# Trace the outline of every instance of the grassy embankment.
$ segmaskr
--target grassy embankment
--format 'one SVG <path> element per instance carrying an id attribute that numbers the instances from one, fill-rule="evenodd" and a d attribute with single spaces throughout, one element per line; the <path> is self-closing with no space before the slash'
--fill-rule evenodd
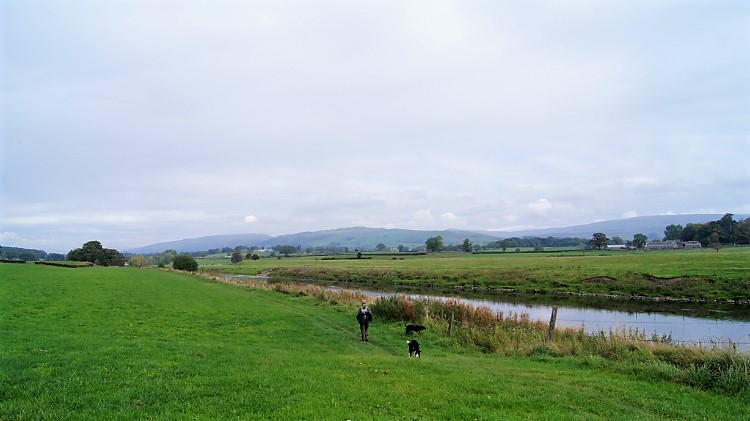
<path id="1" fill-rule="evenodd" d="M 259 289 L 243 289 L 179 273 L 121 268 L 72 269 L 26 265 L 0 265 L 0 419 L 355 419 L 747 419 L 750 406 L 745 396 L 727 396 L 648 377 L 633 365 L 631 373 L 596 358 L 509 357 L 457 347 L 451 339 L 429 329 L 420 336 L 424 358 L 417 360 L 407 358 L 402 323 L 377 321 L 371 328 L 371 343 L 360 342 L 351 304 Z"/>
<path id="2" fill-rule="evenodd" d="M 202 266 L 202 270 L 217 273 L 256 274 L 265 273 L 282 278 L 390 284 L 406 287 L 433 286 L 451 288 L 472 288 L 496 290 L 510 290 L 521 293 L 574 293 L 628 296 L 667 297 L 679 299 L 731 301 L 750 302 L 750 247 L 722 249 L 719 253 L 711 249 L 678 251 L 619 252 L 518 253 L 486 254 L 441 253 L 407 257 L 366 255 L 367 259 L 344 259 L 328 260 L 318 257 L 269 258 L 229 265 L 211 261 Z"/>

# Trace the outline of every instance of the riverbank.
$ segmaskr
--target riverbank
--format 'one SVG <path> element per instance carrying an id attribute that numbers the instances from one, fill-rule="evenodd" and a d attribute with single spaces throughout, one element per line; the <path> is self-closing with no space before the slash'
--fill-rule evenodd
<path id="1" fill-rule="evenodd" d="M 650 334 L 647 330 L 615 328 L 586 333 L 582 327 L 558 327 L 552 330 L 546 321 L 531 317 L 526 312 L 494 310 L 482 304 L 476 305 L 457 299 L 435 299 L 427 297 L 409 297 L 399 294 L 373 297 L 366 292 L 326 287 L 308 283 L 292 282 L 268 282 L 262 279 L 220 276 L 214 280 L 246 288 L 270 290 L 296 296 L 309 297 L 315 301 L 338 305 L 345 303 L 355 308 L 360 300 L 367 297 L 374 314 L 380 319 L 395 321 L 400 327 L 403 322 L 420 323 L 440 338 L 460 347 L 509 356 L 534 356 L 543 355 L 558 358 L 574 357 L 601 358 L 616 365 L 626 363 L 628 372 L 635 367 L 663 379 L 705 389 L 727 392 L 731 394 L 750 392 L 750 360 L 737 344 L 676 342 L 668 332 L 662 335 Z"/>
<path id="2" fill-rule="evenodd" d="M 316 256 L 264 259 L 233 265 L 204 266 L 200 269 L 215 273 L 250 274 L 264 274 L 281 279 L 302 279 L 332 282 L 346 282 L 390 286 L 406 289 L 437 288 L 490 293 L 551 294 L 586 297 L 604 297 L 621 299 L 684 302 L 711 302 L 750 305 L 750 247 L 722 249 L 719 253 L 712 250 L 656 251 L 644 252 L 601 252 L 578 255 L 547 253 L 507 253 L 488 255 L 476 255 L 461 253 L 438 253 L 400 258 L 372 254 L 370 259 L 352 259 L 326 260 Z"/>
<path id="3" fill-rule="evenodd" d="M 434 291 L 439 291 L 443 293 L 462 295 L 470 294 L 477 297 L 498 296 L 548 296 L 603 299 L 610 301 L 625 301 L 675 303 L 707 303 L 724 304 L 738 306 L 750 306 L 750 299 L 733 298 L 729 299 L 709 299 L 704 297 L 696 298 L 681 296 L 670 296 L 628 295 L 607 293 L 563 291 L 552 289 L 501 288 L 446 284 L 427 279 L 420 281 L 405 281 L 401 280 L 393 281 L 384 280 L 377 277 L 365 278 L 355 272 L 348 270 L 339 271 L 333 275 L 328 270 L 311 274 L 309 269 L 301 268 L 278 268 L 262 271 L 259 276 L 278 281 L 295 281 L 330 284 L 335 285 L 346 285 L 350 287 L 358 287 L 381 288 L 384 292 L 393 290 L 408 293 L 423 293 L 428 294 Z M 679 294 L 681 291 L 671 291 L 670 294 Z M 311 278 L 310 275 L 319 277 Z"/>

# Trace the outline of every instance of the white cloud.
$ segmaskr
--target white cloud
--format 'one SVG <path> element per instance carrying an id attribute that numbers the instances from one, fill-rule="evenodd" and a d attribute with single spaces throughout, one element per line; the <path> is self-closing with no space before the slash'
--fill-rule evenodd
<path id="1" fill-rule="evenodd" d="M 541 198 L 535 202 L 527 204 L 526 206 L 529 210 L 540 213 L 548 211 L 552 208 L 552 204 L 545 198 Z"/>
<path id="2" fill-rule="evenodd" d="M 454 213 L 450 212 L 447 212 L 441 215 L 441 219 L 444 221 L 450 222 L 455 221 L 458 219 L 456 215 Z"/>
<path id="3" fill-rule="evenodd" d="M 420 209 L 412 212 L 412 222 L 417 226 L 423 227 L 433 223 L 435 219 L 430 209 Z"/>
<path id="4" fill-rule="evenodd" d="M 466 226 L 466 218 L 459 216 L 452 212 L 447 212 L 440 215 L 440 219 L 443 224 L 443 228 L 462 228 Z"/>
<path id="5" fill-rule="evenodd" d="M 0 245 L 27 248 L 38 248 L 42 249 L 46 248 L 55 247 L 59 245 L 58 241 L 52 238 L 27 238 L 18 234 L 18 233 L 5 231 L 7 232 L 0 232 Z"/>
<path id="6" fill-rule="evenodd" d="M 633 210 L 628 210 L 630 211 L 627 211 L 622 214 L 622 218 L 633 218 L 638 216 L 638 215 L 637 211 Z"/>
<path id="7" fill-rule="evenodd" d="M 739 3 L 590 2 L 486 3 L 440 1 L 337 3 L 333 8 L 327 1 L 250 3 L 221 1 L 186 3 L 178 12 L 156 1 L 135 9 L 119 2 L 97 3 L 16 2 L 6 7 L 3 100 L 0 146 L 0 231 L 18 233 L 24 240 L 57 238 L 61 247 L 77 246 L 93 237 L 130 246 L 200 235 L 232 233 L 249 229 L 275 234 L 360 225 L 423 229 L 562 226 L 633 215 L 694 212 L 708 208 L 720 212 L 747 213 L 750 173 L 745 161 L 750 154 L 750 102 L 748 9 Z"/>
<path id="8" fill-rule="evenodd" d="M 624 178 L 620 181 L 624 186 L 629 188 L 646 187 L 659 186 L 659 180 L 653 177 L 639 176 L 637 177 L 628 177 Z"/>

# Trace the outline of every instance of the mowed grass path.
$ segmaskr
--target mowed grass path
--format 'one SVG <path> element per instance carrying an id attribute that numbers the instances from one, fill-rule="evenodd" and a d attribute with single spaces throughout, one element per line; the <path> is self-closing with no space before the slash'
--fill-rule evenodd
<path id="1" fill-rule="evenodd" d="M 408 359 L 402 325 L 374 322 L 369 343 L 360 342 L 353 308 L 317 303 L 311 299 L 262 290 L 246 290 L 179 273 L 121 268 L 70 269 L 27 265 L 0 265 L 0 420 L 53 419 L 320 419 L 342 420 L 387 419 L 729 419 L 748 420 L 750 403 L 666 382 L 641 380 L 635 376 L 592 367 L 583 360 L 567 359 L 509 358 L 453 348 L 448 341 L 425 332 L 421 337 L 423 359 Z"/>

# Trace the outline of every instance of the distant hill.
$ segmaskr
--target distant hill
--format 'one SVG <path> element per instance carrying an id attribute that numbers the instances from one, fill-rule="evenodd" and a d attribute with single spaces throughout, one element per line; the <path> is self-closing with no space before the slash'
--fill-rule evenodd
<path id="1" fill-rule="evenodd" d="M 273 237 L 265 234 L 236 234 L 234 235 L 218 235 L 179 240 L 154 244 L 125 250 L 126 252 L 140 254 L 159 253 L 171 249 L 181 252 L 204 251 L 211 249 L 229 247 L 234 247 L 242 245 L 258 245 L 263 241 Z"/>
<path id="2" fill-rule="evenodd" d="M 368 250 L 375 249 L 378 243 L 382 243 L 391 249 L 401 245 L 408 247 L 424 246 L 428 237 L 442 236 L 445 244 L 460 244 L 468 237 L 473 243 L 485 243 L 497 240 L 497 236 L 487 233 L 457 230 L 429 231 L 416 230 L 354 227 L 312 232 L 306 232 L 279 236 L 264 241 L 260 245 L 266 246 L 283 245 L 302 246 L 302 248 L 332 246 L 348 247 L 354 249 Z"/>
<path id="3" fill-rule="evenodd" d="M 347 247 L 351 249 L 372 250 L 381 242 L 391 249 L 401 245 L 408 247 L 424 246 L 427 237 L 442 236 L 445 244 L 461 244 L 466 237 L 476 244 L 485 244 L 489 242 L 512 237 L 571 237 L 590 238 L 596 232 L 604 233 L 611 238 L 617 236 L 630 241 L 635 234 L 642 233 L 650 239 L 662 239 L 665 226 L 673 224 L 703 223 L 720 219 L 724 214 L 693 214 L 691 215 L 669 215 L 647 216 L 597 222 L 588 224 L 564 227 L 505 232 L 497 231 L 485 231 L 451 230 L 433 231 L 356 227 L 289 234 L 274 237 L 264 234 L 217 235 L 160 243 L 143 247 L 128 249 L 124 251 L 139 254 L 158 253 L 171 248 L 179 252 L 205 251 L 210 249 L 241 246 L 257 246 L 268 247 L 280 245 L 300 246 L 303 250 L 308 247 L 323 247 L 328 246 Z M 735 215 L 733 219 L 737 221 L 750 217 L 750 215 Z"/>
<path id="4" fill-rule="evenodd" d="M 645 216 L 614 220 L 603 221 L 580 225 L 565 227 L 527 230 L 511 232 L 487 231 L 489 234 L 504 237 L 523 237 L 527 236 L 550 237 L 574 237 L 589 238 L 598 231 L 604 233 L 610 238 L 618 236 L 626 240 L 632 240 L 634 235 L 640 233 L 645 235 L 651 240 L 661 239 L 664 235 L 664 230 L 667 225 L 674 224 L 684 226 L 689 223 L 704 223 L 719 220 L 725 214 L 690 214 L 686 215 L 663 215 Z M 750 215 L 734 215 L 733 220 L 738 221 L 750 217 Z"/>
<path id="5" fill-rule="evenodd" d="M 396 247 L 400 245 L 410 247 L 424 246 L 426 239 L 435 236 L 443 236 L 445 244 L 460 244 L 467 238 L 476 243 L 485 243 L 497 240 L 496 236 L 486 233 L 456 230 L 433 231 L 356 227 L 310 232 L 304 232 L 273 237 L 263 234 L 220 235 L 194 238 L 161 243 L 125 250 L 130 253 L 141 254 L 158 253 L 169 249 L 173 249 L 179 252 L 203 251 L 216 248 L 244 246 L 254 246 L 269 247 L 280 245 L 300 246 L 304 249 L 308 247 L 323 247 L 327 246 L 348 247 L 352 249 L 371 250 L 376 248 L 377 244 L 382 243 L 389 247 Z"/>

